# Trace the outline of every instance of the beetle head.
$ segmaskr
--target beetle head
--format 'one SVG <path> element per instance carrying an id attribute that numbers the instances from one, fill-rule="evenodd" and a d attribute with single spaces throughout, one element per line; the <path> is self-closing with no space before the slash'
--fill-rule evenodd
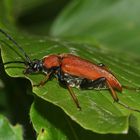
<path id="1" fill-rule="evenodd" d="M 41 72 L 43 71 L 43 65 L 42 60 L 35 59 L 29 63 L 25 64 L 26 66 L 26 70 L 25 68 L 24 74 L 29 74 Z"/>
<path id="2" fill-rule="evenodd" d="M 24 61 L 12 61 L 4 63 L 4 65 L 12 63 L 21 63 L 25 64 L 26 68 L 24 72 L 24 74 L 28 74 L 40 72 L 44 70 L 43 64 L 42 60 L 38 60 L 38 59 L 31 60 L 29 56 L 28 56 L 24 50 L 11 36 L 4 31 L 5 30 L 0 29 L 0 33 L 1 33 L 15 45 L 15 47 L 17 47 L 21 53 L 23 57 L 22 56 L 23 60 Z M 49 70 L 45 69 L 45 73 L 47 73 L 47 71 Z"/>

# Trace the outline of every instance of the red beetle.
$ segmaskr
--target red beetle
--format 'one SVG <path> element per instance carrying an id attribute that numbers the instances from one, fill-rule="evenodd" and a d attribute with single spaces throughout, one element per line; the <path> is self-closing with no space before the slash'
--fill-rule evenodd
<path id="1" fill-rule="evenodd" d="M 119 100 L 115 91 L 116 90 L 120 92 L 122 92 L 122 86 L 115 76 L 104 66 L 106 65 L 100 64 L 98 65 L 74 55 L 70 54 L 62 54 L 58 55 L 54 54 L 46 56 L 41 60 L 36 59 L 32 60 L 30 58 L 23 49 L 17 43 L 13 38 L 0 28 L 0 32 L 4 34 L 7 38 L 13 42 L 15 46 L 19 49 L 24 56 L 25 57 L 25 61 L 24 62 L 20 61 L 14 61 L 5 63 L 5 64 L 14 63 L 24 63 L 26 66 L 26 70 L 25 68 L 24 74 L 29 74 L 33 73 L 42 72 L 46 74 L 46 78 L 37 85 L 33 85 L 36 86 L 44 85 L 51 76 L 55 76 L 61 84 L 65 85 L 68 88 L 69 92 L 73 99 L 79 109 L 81 109 L 80 105 L 77 98 L 73 92 L 72 88 L 70 87 L 76 87 L 82 89 L 94 89 L 98 88 L 99 89 L 108 88 L 115 102 L 119 103 L 119 104 L 128 109 L 135 111 L 140 112 L 140 110 L 139 110 L 132 108 L 121 102 Z"/>

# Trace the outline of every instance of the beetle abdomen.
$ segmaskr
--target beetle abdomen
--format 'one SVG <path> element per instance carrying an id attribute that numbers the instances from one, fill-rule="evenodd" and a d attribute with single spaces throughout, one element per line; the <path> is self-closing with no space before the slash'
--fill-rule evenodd
<path id="1" fill-rule="evenodd" d="M 107 79 L 110 84 L 113 88 L 118 90 L 121 91 L 122 91 L 122 87 L 118 80 L 116 79 L 114 75 L 105 69 L 104 69 L 97 65 L 92 63 L 89 61 L 85 60 L 73 55 L 69 54 L 65 55 L 64 54 L 63 58 L 61 62 L 61 68 L 63 72 L 63 73 L 67 73 L 71 75 L 79 77 L 84 78 L 91 80 L 95 80 L 101 77 L 103 77 Z"/>

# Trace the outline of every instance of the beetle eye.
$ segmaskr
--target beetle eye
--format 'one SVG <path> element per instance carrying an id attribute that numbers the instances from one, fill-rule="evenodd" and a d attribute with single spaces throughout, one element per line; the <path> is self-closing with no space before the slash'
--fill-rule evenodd
<path id="1" fill-rule="evenodd" d="M 37 68 L 37 64 L 34 64 L 33 68 L 36 69 Z"/>

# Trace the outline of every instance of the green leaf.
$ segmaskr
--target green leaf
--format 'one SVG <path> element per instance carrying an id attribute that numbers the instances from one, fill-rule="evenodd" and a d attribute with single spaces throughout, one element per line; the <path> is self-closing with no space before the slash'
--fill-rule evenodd
<path id="1" fill-rule="evenodd" d="M 133 52 L 138 55 L 139 55 L 140 51 L 140 46 L 139 48 L 140 40 L 140 20 L 139 16 L 140 10 L 140 1 L 138 0 L 84 0 L 80 0 L 76 1 L 71 1 L 71 2 L 63 11 L 60 15 L 55 21 L 50 33 L 51 35 L 59 37 L 64 37 L 64 38 L 77 40 L 81 42 L 91 43 L 95 44 L 94 43 L 95 38 L 99 44 L 103 46 L 111 47 L 114 49 L 122 49 L 122 51 L 128 51 L 132 53 Z"/>
<path id="2" fill-rule="evenodd" d="M 71 132 L 71 128 L 70 130 L 68 122 L 70 119 L 65 115 L 64 111 L 63 113 L 61 113 L 61 109 L 52 105 L 51 104 L 44 101 L 38 98 L 37 97 L 34 104 L 33 102 L 33 104 L 30 111 L 30 117 L 34 127 L 38 135 L 38 140 L 54 140 L 62 139 L 66 140 L 67 138 L 66 133 L 71 139 L 73 138 L 74 140 L 73 134 Z M 65 131 L 65 132 L 62 131 L 66 130 Z M 66 126 L 68 125 L 68 127 Z M 67 127 L 67 130 L 66 128 Z"/>
<path id="3" fill-rule="evenodd" d="M 140 113 L 133 112 L 122 107 L 116 103 L 114 103 L 110 95 L 108 90 L 103 90 L 99 91 L 93 90 L 83 90 L 73 89 L 75 93 L 79 100 L 80 104 L 82 108 L 82 111 L 78 111 L 67 90 L 59 85 L 56 79 L 54 79 L 47 82 L 45 86 L 41 87 L 33 87 L 33 92 L 38 96 L 62 108 L 66 114 L 67 114 L 76 122 L 84 128 L 98 133 L 128 133 L 129 122 L 131 116 L 132 113 L 137 121 L 140 117 Z M 71 42 L 59 40 L 55 40 L 47 38 L 43 38 L 24 35 L 11 33 L 11 34 L 16 40 L 24 49 L 29 55 L 33 59 L 40 59 L 47 55 L 55 53 L 73 53 L 91 61 L 94 63 L 98 63 L 102 62 L 109 67 L 123 85 L 127 85 L 133 87 L 138 87 L 140 82 L 140 73 L 138 65 L 139 65 L 139 61 L 134 58 L 128 56 L 119 52 L 113 52 L 109 50 L 97 47 L 94 45 L 87 45 Z M 41 74 L 36 74 L 24 76 L 23 72 L 24 68 L 23 64 L 10 64 L 5 67 L 6 72 L 13 77 L 25 77 L 29 79 L 32 84 L 36 84 L 40 82 L 45 76 Z M 1 36 L 1 39 L 5 42 L 1 42 L 2 56 L 3 62 L 6 62 L 16 60 L 22 60 L 20 56 L 19 57 L 20 51 L 9 41 Z M 140 102 L 140 97 L 138 93 L 139 92 L 123 89 L 123 94 L 117 93 L 121 101 L 130 106 L 139 109 Z M 137 132 L 140 132 L 140 127 L 137 123 Z M 10 44 L 10 47 L 7 45 Z"/>
<path id="4" fill-rule="evenodd" d="M 6 118 L 1 115 L 0 116 L 0 139 L 5 140 L 22 140 L 23 139 L 22 134 L 22 127 L 20 125 L 12 126 Z"/>
<path id="5" fill-rule="evenodd" d="M 67 38 L 71 42 L 56 39 L 37 37 L 30 35 L 25 35 L 19 34 L 14 31 L 10 33 L 21 45 L 30 56 L 32 59 L 36 58 L 40 59 L 46 55 L 54 53 L 73 53 L 81 57 L 97 63 L 101 62 L 106 64 L 116 76 L 123 85 L 127 85 L 133 87 L 138 87 L 140 82 L 139 62 L 140 58 L 138 57 L 130 56 L 124 53 L 124 51 L 128 50 L 139 54 L 139 14 L 139 1 L 125 0 L 118 1 L 108 0 L 105 1 L 99 0 L 90 1 L 81 0 L 77 1 L 72 1 L 70 5 L 64 9 L 63 13 L 58 18 L 51 30 L 50 35 Z M 135 112 L 130 111 L 123 108 L 119 105 L 114 103 L 108 91 L 86 91 L 82 91 L 75 88 L 74 91 L 79 100 L 82 107 L 82 111 L 78 111 L 67 90 L 59 85 L 56 79 L 50 81 L 43 87 L 37 88 L 33 88 L 34 93 L 38 96 L 60 107 L 77 123 L 84 128 L 99 133 L 127 133 L 129 125 L 140 135 L 140 114 Z M 0 18 L 0 27 L 5 27 L 14 28 L 8 26 L 7 21 L 15 19 L 12 16 L 14 11 L 18 15 L 23 12 L 28 14 L 30 10 L 37 6 L 40 1 L 36 0 L 27 1 L 19 0 L 13 0 L 17 2 L 13 10 L 11 4 L 7 0 L 4 4 L 0 2 Z M 43 120 L 49 127 L 55 128 L 45 115 L 45 118 L 40 117 L 40 113 L 38 110 L 34 110 L 35 114 L 30 115 L 36 119 L 32 119 L 34 127 L 39 134 L 38 139 L 52 138 L 54 135 L 60 133 L 64 139 L 65 135 L 60 130 L 52 131 L 52 132 L 45 127 L 45 131 L 41 129 L 43 125 Z M 4 62 L 15 60 L 21 60 L 20 52 L 16 47 L 8 47 L 8 44 L 12 44 L 3 37 L 0 36 L 0 40 L 4 40 L 7 44 L 0 42 L 2 50 L 3 63 Z M 139 103 L 140 99 L 139 92 L 124 89 L 122 94 L 118 93 L 120 100 L 132 107 L 139 109 Z M 10 76 L 17 77 L 25 77 L 23 74 L 24 67 L 20 64 L 12 64 L 6 66 L 6 71 Z M 40 74 L 26 76 L 33 84 L 39 83 L 43 78 L 44 76 Z M 105 49 L 105 47 L 123 48 L 123 52 L 118 52 Z M 42 29 L 46 34 L 46 28 L 38 25 L 38 29 L 44 28 Z M 36 124 L 41 118 L 41 122 L 37 128 Z M 41 108 L 45 105 L 42 105 L 36 104 Z M 84 129 L 81 133 L 88 133 Z M 31 2 L 35 3 L 33 5 L 29 4 Z M 6 9 L 2 6 L 6 4 Z M 83 139 L 88 137 L 84 135 Z M 35 109 L 33 104 L 32 110 Z M 14 51 L 18 51 L 18 54 Z M 45 112 L 44 108 L 43 114 Z M 28 4 L 28 6 L 24 5 Z"/>
<path id="6" fill-rule="evenodd" d="M 38 140 L 63 140 L 86 140 L 84 139 L 91 140 L 95 139 L 104 140 L 112 140 L 112 136 L 113 138 L 113 140 L 123 140 L 125 139 L 130 140 L 135 139 L 133 140 L 138 140 L 139 138 L 130 128 L 129 133 L 130 134 L 120 135 L 115 135 L 115 138 L 113 134 L 105 135 L 101 135 L 84 129 L 79 125 L 69 118 L 63 111 L 63 110 L 47 102 L 42 99 L 36 97 L 34 102 L 31 107 L 30 113 L 30 117 L 34 127 L 37 133 L 37 136 Z"/>

